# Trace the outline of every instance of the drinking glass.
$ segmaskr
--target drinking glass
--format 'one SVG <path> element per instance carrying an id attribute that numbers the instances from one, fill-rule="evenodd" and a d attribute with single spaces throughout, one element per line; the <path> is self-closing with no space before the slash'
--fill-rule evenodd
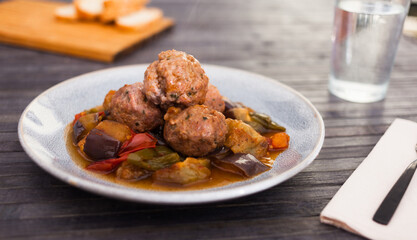
<path id="1" fill-rule="evenodd" d="M 348 101 L 365 103 L 370 102 L 375 102 L 381 100 L 385 97 L 388 87 L 391 73 L 398 45 L 401 35 L 404 21 L 409 9 L 411 0 L 337 0 L 335 7 L 334 26 L 333 30 L 331 63 L 328 88 L 330 92 L 339 97 Z"/>

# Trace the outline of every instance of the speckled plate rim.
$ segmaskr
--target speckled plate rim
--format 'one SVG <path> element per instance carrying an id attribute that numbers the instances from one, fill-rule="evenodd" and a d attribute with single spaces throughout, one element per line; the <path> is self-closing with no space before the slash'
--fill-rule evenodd
<path id="1" fill-rule="evenodd" d="M 310 154 L 305 157 L 302 161 L 290 169 L 285 171 L 273 178 L 263 180 L 246 185 L 236 187 L 229 189 L 219 189 L 215 191 L 202 192 L 188 191 L 153 191 L 138 189 L 133 190 L 107 186 L 97 183 L 88 181 L 77 176 L 72 175 L 52 165 L 48 165 L 36 151 L 30 147 L 25 138 L 26 137 L 23 130 L 23 121 L 31 107 L 36 102 L 43 96 L 56 89 L 79 79 L 84 78 L 97 73 L 123 68 L 142 67 L 149 64 L 136 64 L 116 67 L 99 70 L 77 76 L 64 81 L 53 86 L 43 92 L 34 99 L 24 110 L 19 120 L 18 127 L 18 134 L 19 140 L 24 150 L 28 155 L 36 164 L 47 172 L 59 179 L 75 187 L 94 193 L 112 198 L 120 199 L 135 202 L 176 205 L 189 204 L 199 204 L 233 199 L 245 196 L 265 190 L 281 183 L 291 178 L 312 163 L 319 153 L 322 147 L 324 141 L 325 131 L 324 123 L 321 115 L 311 102 L 300 93 L 288 86 L 274 79 L 255 73 L 238 69 L 214 65 L 204 64 L 206 66 L 239 72 L 242 74 L 248 74 L 260 79 L 267 81 L 271 81 L 275 84 L 289 91 L 302 100 L 308 105 L 313 112 L 319 124 L 319 133 L 318 140 Z"/>

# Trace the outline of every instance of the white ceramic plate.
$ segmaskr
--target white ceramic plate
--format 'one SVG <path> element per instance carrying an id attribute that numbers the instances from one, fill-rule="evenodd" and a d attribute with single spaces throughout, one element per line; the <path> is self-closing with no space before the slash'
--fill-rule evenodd
<path id="1" fill-rule="evenodd" d="M 275 80 L 259 75 L 240 70 L 210 65 L 203 66 L 212 84 L 218 87 L 221 93 L 234 101 L 239 101 L 259 112 L 265 113 L 271 116 L 273 120 L 287 128 L 287 132 L 291 137 L 290 148 L 278 156 L 272 169 L 251 179 L 220 187 L 201 190 L 168 192 L 146 190 L 119 185 L 96 177 L 74 163 L 67 152 L 64 131 L 68 123 L 72 121 L 75 114 L 92 107 L 101 104 L 107 92 L 112 89 L 117 89 L 126 84 L 142 81 L 147 65 L 133 65 L 108 69 L 85 74 L 65 81 L 47 90 L 34 99 L 27 107 L 20 118 L 18 129 L 19 139 L 26 153 L 42 168 L 54 176 L 76 187 L 95 193 L 114 198 L 140 202 L 163 204 L 191 204 L 217 201 L 241 197 L 267 189 L 292 177 L 310 164 L 318 154 L 322 146 L 324 138 L 324 125 L 321 115 L 309 101 L 299 93 Z"/>

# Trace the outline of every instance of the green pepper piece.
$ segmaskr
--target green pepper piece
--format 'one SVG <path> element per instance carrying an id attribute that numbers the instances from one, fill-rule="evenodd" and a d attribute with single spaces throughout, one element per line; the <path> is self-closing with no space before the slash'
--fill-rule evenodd
<path id="1" fill-rule="evenodd" d="M 271 121 L 268 126 L 269 129 L 271 129 L 284 132 L 286 131 L 286 128 L 280 125 L 275 122 Z"/>
<path id="2" fill-rule="evenodd" d="M 255 121 L 243 121 L 250 126 L 256 131 L 261 134 L 267 133 L 270 131 L 261 124 Z"/>
<path id="3" fill-rule="evenodd" d="M 270 130 L 282 132 L 287 130 L 283 127 L 276 123 L 272 121 L 268 115 L 263 114 L 255 112 L 251 112 L 250 115 L 253 121 L 258 123 L 262 125 L 264 127 Z"/>
<path id="4" fill-rule="evenodd" d="M 174 152 L 173 150 L 168 147 L 164 146 L 156 146 L 155 149 L 157 155 L 159 156 L 163 156 Z"/>
<path id="5" fill-rule="evenodd" d="M 271 121 L 269 116 L 263 115 L 265 114 L 260 114 L 255 112 L 251 112 L 250 114 L 251 120 L 255 121 L 261 124 L 266 127 L 267 127 L 269 122 Z"/>
<path id="6" fill-rule="evenodd" d="M 130 163 L 147 170 L 155 171 L 169 166 L 175 163 L 180 161 L 180 156 L 167 147 L 161 146 L 157 146 L 155 149 L 151 148 L 145 149 L 129 154 L 127 161 Z"/>
<path id="7" fill-rule="evenodd" d="M 155 150 L 151 148 L 147 148 L 130 154 L 129 153 L 127 161 L 137 165 L 137 163 L 143 161 L 148 160 L 153 158 L 157 155 Z"/>
<path id="8" fill-rule="evenodd" d="M 139 151 L 141 156 L 141 158 L 145 160 L 154 158 L 156 156 L 156 152 L 154 148 L 146 148 L 148 149 L 144 149 Z"/>
<path id="9" fill-rule="evenodd" d="M 267 115 L 262 113 L 254 112 L 250 112 L 250 116 L 256 116 L 262 119 L 267 122 L 270 122 L 271 120 L 270 116 Z"/>
<path id="10" fill-rule="evenodd" d="M 144 169 L 154 171 L 168 167 L 173 164 L 180 161 L 180 156 L 176 153 L 174 152 L 163 156 L 157 157 L 151 159 L 139 161 L 130 161 L 132 163 Z M 129 157 L 128 160 L 129 161 Z"/>

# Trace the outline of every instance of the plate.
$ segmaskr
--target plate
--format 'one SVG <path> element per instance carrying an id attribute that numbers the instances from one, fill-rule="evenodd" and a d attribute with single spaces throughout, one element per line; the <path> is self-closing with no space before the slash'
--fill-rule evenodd
<path id="1" fill-rule="evenodd" d="M 271 170 L 263 173 L 251 179 L 220 187 L 200 190 L 168 191 L 156 191 L 133 188 L 116 184 L 97 177 L 78 166 L 70 157 L 67 151 L 64 133 L 67 124 L 71 122 L 75 114 L 94 106 L 102 104 L 104 97 L 109 90 L 118 89 L 124 85 L 143 80 L 144 73 L 148 65 L 133 65 L 102 70 L 86 74 L 67 80 L 48 89 L 33 100 L 27 107 L 20 118 L 18 128 L 19 139 L 23 148 L 33 161 L 47 172 L 67 183 L 76 187 L 98 194 L 118 199 L 159 204 L 191 204 L 211 202 L 241 197 L 267 189 L 280 183 L 292 177 L 310 164 L 318 154 L 322 146 L 324 138 L 324 125 L 321 115 L 309 101 L 299 93 L 287 86 L 275 80 L 256 74 L 240 70 L 210 65 L 203 66 L 211 83 L 217 86 L 222 95 L 226 96 L 234 101 L 239 101 L 259 112 L 265 113 L 271 116 L 273 120 L 287 128 L 287 132 L 291 137 L 289 149 L 278 156 Z"/>

